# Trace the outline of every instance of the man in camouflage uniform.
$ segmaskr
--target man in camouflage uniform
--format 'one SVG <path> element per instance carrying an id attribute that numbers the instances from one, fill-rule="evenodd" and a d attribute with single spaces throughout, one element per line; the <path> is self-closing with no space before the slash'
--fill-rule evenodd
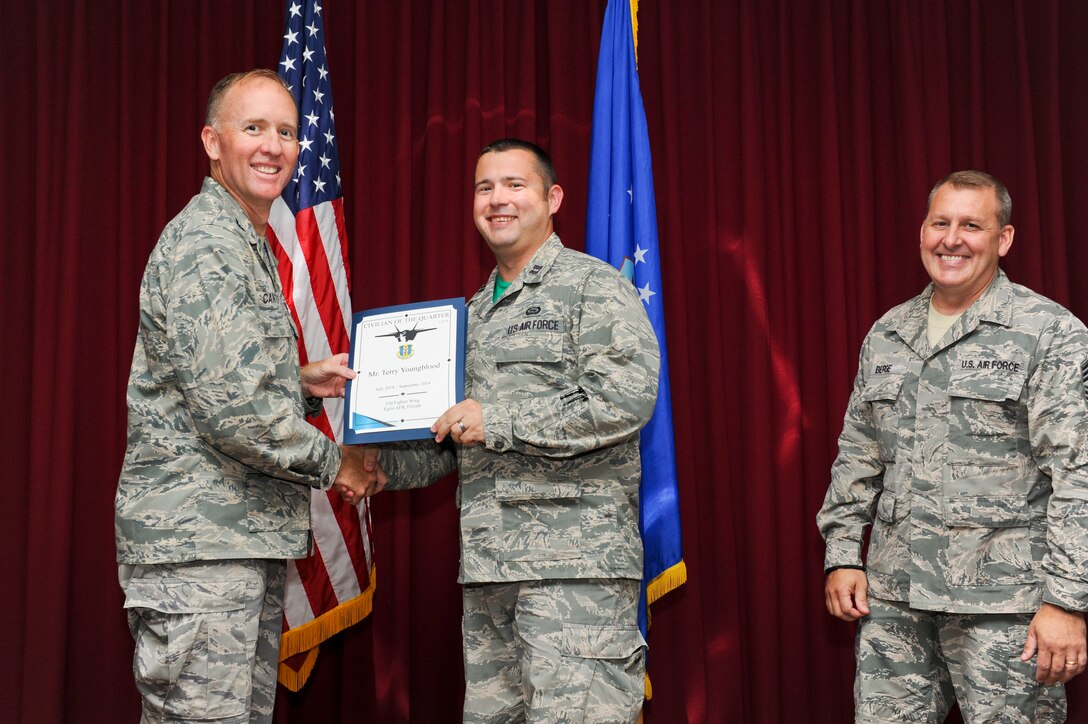
<path id="1" fill-rule="evenodd" d="M 497 269 L 467 305 L 466 398 L 434 422 L 435 441 L 385 446 L 381 454 L 391 489 L 419 488 L 459 468 L 458 504 L 461 512 L 461 567 L 466 692 L 463 718 L 467 722 L 628 722 L 636 720 L 644 697 L 644 642 L 636 625 L 643 552 L 638 530 L 639 430 L 649 420 L 656 398 L 660 357 L 654 334 L 633 286 L 608 264 L 562 246 L 551 225 L 564 196 L 547 155 L 533 144 L 506 138 L 483 149 L 476 168 L 473 218 L 497 260 Z"/>
<path id="2" fill-rule="evenodd" d="M 140 324 L 128 386 L 129 443 L 116 495 L 116 543 L 130 626 L 136 641 L 134 672 L 145 722 L 217 721 L 228 722 L 272 721 L 286 559 L 304 556 L 309 548 L 309 497 L 311 488 L 327 488 L 335 482 L 344 497 L 356 500 L 380 487 L 375 472 L 367 472 L 362 449 L 342 449 L 305 421 L 304 412 L 317 413 L 322 397 L 342 395 L 345 379 L 353 375 L 342 354 L 299 369 L 296 331 L 285 304 L 265 230 L 270 207 L 293 173 L 299 152 L 297 107 L 282 81 L 269 70 L 228 76 L 212 90 L 202 137 L 212 170 L 201 191 L 164 230 L 148 262 L 140 292 Z"/>
<path id="3" fill-rule="evenodd" d="M 1088 607 L 1088 412 L 1084 378 L 1088 371 L 1088 331 L 1068 310 L 1010 281 L 997 265 L 1012 245 L 1011 200 L 1005 187 L 989 174 L 965 170 L 944 178 L 933 188 L 920 234 L 922 260 L 932 282 L 920 296 L 885 313 L 865 338 L 830 485 L 817 521 L 826 542 L 826 602 L 829 612 L 845 621 L 857 620 L 855 697 L 857 722 L 942 722 L 954 701 L 967 722 L 1061 722 L 1066 718 L 1065 683 L 1086 669 L 1085 612 Z M 867 560 L 862 567 L 863 529 L 872 524 Z"/>

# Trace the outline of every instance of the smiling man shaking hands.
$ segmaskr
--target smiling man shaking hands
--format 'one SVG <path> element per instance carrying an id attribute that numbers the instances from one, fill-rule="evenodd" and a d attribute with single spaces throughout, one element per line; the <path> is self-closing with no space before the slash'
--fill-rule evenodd
<path id="1" fill-rule="evenodd" d="M 309 506 L 311 489 L 335 486 L 353 502 L 381 488 L 381 474 L 366 464 L 362 448 L 340 448 L 304 418 L 320 409 L 322 398 L 342 395 L 346 379 L 354 377 L 344 353 L 300 368 L 296 331 L 282 293 L 275 260 L 265 235 L 270 208 L 296 169 L 298 110 L 283 81 L 272 71 L 258 70 L 224 77 L 211 92 L 201 137 L 211 170 L 199 194 L 164 229 L 146 267 L 140 291 L 140 321 L 128 386 L 128 445 L 116 496 L 116 545 L 126 609 L 135 641 L 134 672 L 143 703 L 142 721 L 271 722 L 287 559 L 305 556 L 310 547 Z"/>

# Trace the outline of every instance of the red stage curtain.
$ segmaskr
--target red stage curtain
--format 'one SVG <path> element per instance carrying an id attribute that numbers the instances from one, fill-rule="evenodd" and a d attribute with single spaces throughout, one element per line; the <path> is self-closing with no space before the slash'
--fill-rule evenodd
<path id="1" fill-rule="evenodd" d="M 639 60 L 655 165 L 688 583 L 654 606 L 650 661 L 655 696 L 646 709 L 647 722 L 839 722 L 851 719 L 852 632 L 822 610 L 822 547 L 812 519 L 822 499 L 862 336 L 880 313 L 923 288 L 916 241 L 928 187 L 949 170 L 978 166 L 1003 178 L 1013 194 L 1016 243 L 1004 266 L 1012 277 L 1088 316 L 1088 231 L 1077 219 L 1088 193 L 1087 7 L 1084 3 L 1022 0 L 777 1 L 753 0 L 641 0 Z M 6 551 L 0 609 L 8 638 L 0 666 L 0 710 L 7 721 L 135 722 L 138 706 L 113 557 L 112 498 L 124 448 L 124 390 L 136 327 L 138 281 L 161 227 L 196 193 L 207 166 L 198 139 L 207 91 L 226 72 L 278 63 L 284 8 L 275 0 L 132 3 L 45 0 L 4 4 L 5 68 L 0 77 L 0 333 L 7 413 L 0 423 L 8 482 L 0 519 L 0 546 Z M 595 62 L 605 0 L 325 3 L 327 42 L 341 148 L 356 308 L 474 293 L 493 264 L 469 217 L 470 186 L 477 148 L 499 135 L 526 136 L 551 149 L 567 195 L 557 226 L 567 244 L 581 248 Z M 276 721 L 458 722 L 462 681 L 453 480 L 427 491 L 381 495 L 373 502 L 379 587 L 372 617 L 325 645 L 311 684 L 298 695 L 281 694 Z M 1088 684 L 1072 688 L 1071 722 L 1088 716 Z"/>

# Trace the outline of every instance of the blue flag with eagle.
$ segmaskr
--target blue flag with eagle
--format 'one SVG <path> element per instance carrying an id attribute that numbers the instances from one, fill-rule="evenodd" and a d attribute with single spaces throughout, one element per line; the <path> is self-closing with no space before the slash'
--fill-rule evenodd
<path id="1" fill-rule="evenodd" d="M 619 268 L 635 285 L 655 331 L 661 352 L 660 386 L 654 414 L 641 433 L 640 527 L 645 553 L 642 598 L 639 611 L 639 624 L 644 636 L 648 633 L 648 605 L 686 581 L 686 568 L 683 562 L 663 300 L 655 201 L 648 131 L 639 85 L 635 51 L 637 0 L 609 0 L 605 14 L 599 55 L 592 129 L 585 251 Z"/>

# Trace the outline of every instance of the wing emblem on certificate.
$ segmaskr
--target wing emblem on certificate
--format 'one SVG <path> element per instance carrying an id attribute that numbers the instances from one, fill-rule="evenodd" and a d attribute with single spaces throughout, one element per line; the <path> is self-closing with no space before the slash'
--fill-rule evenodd
<path id="1" fill-rule="evenodd" d="M 431 436 L 430 425 L 447 409 L 463 399 L 465 334 L 466 324 L 464 299 L 455 298 L 362 311 L 353 315 L 349 366 L 358 374 L 347 386 L 344 443 L 351 444 L 427 438 Z"/>

